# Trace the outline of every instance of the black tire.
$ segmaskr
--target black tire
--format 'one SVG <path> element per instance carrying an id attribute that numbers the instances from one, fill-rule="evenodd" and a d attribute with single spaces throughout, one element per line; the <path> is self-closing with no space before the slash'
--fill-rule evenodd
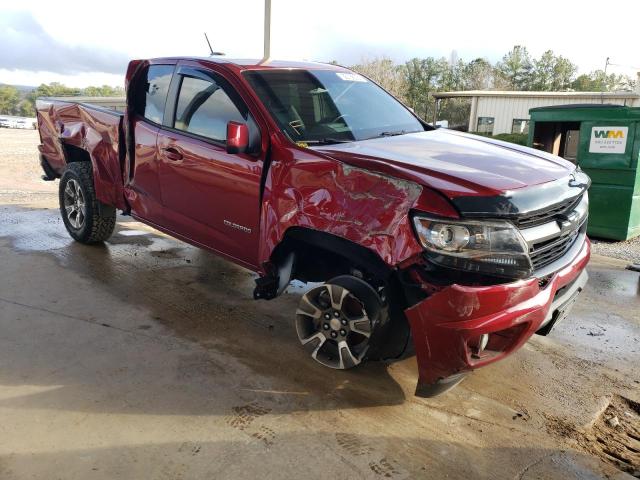
<path id="1" fill-rule="evenodd" d="M 93 183 L 92 166 L 90 162 L 73 162 L 68 164 L 61 178 L 59 186 L 59 197 L 60 211 L 66 228 L 72 238 L 81 243 L 88 244 L 93 244 L 105 241 L 110 237 L 114 230 L 116 218 L 116 211 L 114 207 L 103 204 L 97 200 Z M 78 186 L 83 200 L 84 212 L 79 221 L 77 212 L 75 218 L 71 216 L 74 212 L 69 213 L 65 205 L 65 200 L 68 204 L 70 196 L 65 192 L 69 183 L 77 190 Z"/>

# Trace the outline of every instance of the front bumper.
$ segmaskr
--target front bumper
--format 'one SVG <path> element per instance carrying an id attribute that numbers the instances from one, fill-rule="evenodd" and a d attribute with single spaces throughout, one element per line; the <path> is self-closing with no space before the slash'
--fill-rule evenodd
<path id="1" fill-rule="evenodd" d="M 462 373 L 484 366 L 501 359 L 518 349 L 538 330 L 552 326 L 559 316 L 555 314 L 580 291 L 586 282 L 587 276 L 585 269 L 590 257 L 590 241 L 586 239 L 577 252 L 572 252 L 573 258 L 561 268 L 547 276 L 544 282 L 538 277 L 492 286 L 471 287 L 455 284 L 448 286 L 415 305 L 405 310 L 411 329 L 419 368 L 419 379 L 416 394 L 421 396 L 421 391 Z"/>

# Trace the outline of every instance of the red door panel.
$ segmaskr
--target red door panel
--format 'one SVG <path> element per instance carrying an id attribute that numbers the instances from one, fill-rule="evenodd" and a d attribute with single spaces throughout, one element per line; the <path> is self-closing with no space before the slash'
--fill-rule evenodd
<path id="1" fill-rule="evenodd" d="M 157 153 L 157 139 L 159 128 L 141 119 L 135 119 L 134 124 L 135 152 L 134 163 L 131 167 L 131 177 L 127 185 L 126 194 L 133 214 L 142 218 L 158 224 L 163 224 L 161 192 L 158 176 L 159 170 L 159 161 Z"/>
<path id="2" fill-rule="evenodd" d="M 257 266 L 257 253 L 259 220 L 260 182 L 262 161 L 246 154 L 228 154 L 224 147 L 177 132 L 161 129 L 158 135 L 158 148 L 160 161 L 159 174 L 166 220 L 164 226 L 197 242 L 250 266 Z"/>

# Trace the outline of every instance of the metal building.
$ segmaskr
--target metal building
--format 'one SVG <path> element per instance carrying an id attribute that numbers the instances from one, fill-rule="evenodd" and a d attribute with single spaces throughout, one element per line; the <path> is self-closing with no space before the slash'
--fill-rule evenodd
<path id="1" fill-rule="evenodd" d="M 610 104 L 640 107 L 640 92 L 551 92 L 523 91 L 459 91 L 457 92 L 439 92 L 430 94 L 436 100 L 436 117 L 439 103 L 442 99 L 457 98 L 468 98 L 471 105 L 468 126 L 468 131 L 485 133 L 493 135 L 508 133 L 519 133 L 528 134 L 530 117 L 529 110 L 533 108 L 558 105 L 579 104 Z"/>

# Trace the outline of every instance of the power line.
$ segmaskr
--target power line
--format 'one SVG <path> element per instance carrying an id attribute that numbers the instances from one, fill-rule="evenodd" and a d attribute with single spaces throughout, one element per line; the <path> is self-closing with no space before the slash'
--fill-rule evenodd
<path id="1" fill-rule="evenodd" d="M 626 65 L 622 64 L 618 64 L 609 62 L 607 62 L 608 65 L 627 68 L 633 69 L 640 70 L 640 67 L 636 66 Z"/>

